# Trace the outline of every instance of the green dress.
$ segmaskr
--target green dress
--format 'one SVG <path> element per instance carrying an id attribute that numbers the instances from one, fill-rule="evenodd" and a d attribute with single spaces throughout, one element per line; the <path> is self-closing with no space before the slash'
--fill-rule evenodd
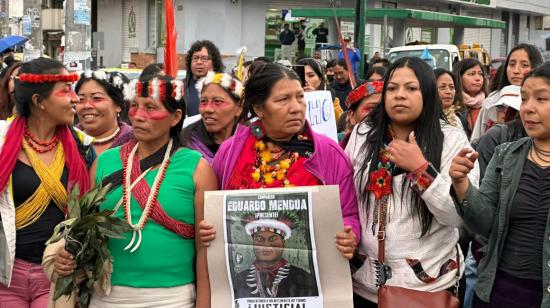
<path id="1" fill-rule="evenodd" d="M 133 252 L 124 249 L 131 241 L 133 232 L 125 233 L 123 239 L 109 239 L 109 248 L 113 258 L 112 285 L 126 286 L 140 288 L 170 287 L 181 286 L 195 281 L 194 261 L 195 251 L 194 240 L 181 237 L 149 218 L 142 231 L 142 239 L 139 248 Z M 194 201 L 195 187 L 193 175 L 201 156 L 198 152 L 186 148 L 182 148 L 173 154 L 158 194 L 158 200 L 167 215 L 179 221 L 193 225 L 195 220 Z M 96 182 L 100 184 L 101 180 L 116 171 L 122 169 L 122 162 L 120 158 L 120 146 L 106 151 L 98 159 L 96 174 Z M 118 202 L 122 197 L 122 186 L 119 186 L 107 195 L 105 202 L 100 206 L 100 210 L 113 210 Z M 131 205 L 132 223 L 137 224 L 143 210 L 132 196 Z M 158 169 L 147 172 L 145 179 L 151 188 Z M 122 204 L 113 216 L 126 220 Z"/>

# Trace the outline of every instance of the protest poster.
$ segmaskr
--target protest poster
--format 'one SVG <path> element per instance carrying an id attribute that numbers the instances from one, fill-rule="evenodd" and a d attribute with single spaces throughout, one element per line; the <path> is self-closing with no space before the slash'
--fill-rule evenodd
<path id="1" fill-rule="evenodd" d="M 330 307 L 353 308 L 351 278 L 348 262 L 338 252 L 334 243 L 334 234 L 343 229 L 339 203 L 338 186 L 313 186 L 293 188 L 206 192 L 205 197 L 205 219 L 215 227 L 219 234 L 208 249 L 208 262 L 210 279 L 212 307 L 255 308 L 315 308 Z"/>
<path id="2" fill-rule="evenodd" d="M 311 92 L 305 92 L 305 98 L 307 103 L 305 116 L 312 128 L 315 132 L 328 137 L 338 143 L 336 121 L 332 97 L 330 91 L 313 91 Z"/>

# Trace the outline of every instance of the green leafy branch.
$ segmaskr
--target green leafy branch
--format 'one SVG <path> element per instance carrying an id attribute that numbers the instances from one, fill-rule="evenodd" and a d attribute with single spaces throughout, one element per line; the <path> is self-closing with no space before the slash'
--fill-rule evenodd
<path id="1" fill-rule="evenodd" d="M 70 194 L 68 202 L 68 218 L 56 226 L 53 234 L 46 244 L 54 243 L 64 238 L 66 240 L 65 249 L 74 256 L 77 265 L 75 270 L 71 275 L 57 278 L 54 299 L 66 295 L 70 296 L 73 291 L 77 291 L 78 301 L 79 306 L 83 308 L 88 307 L 92 292 L 94 283 L 104 275 L 104 262 L 111 259 L 108 243 L 108 238 L 121 238 L 123 233 L 132 230 L 126 221 L 111 216 L 113 211 L 107 210 L 99 211 L 99 207 L 109 192 L 111 185 L 97 186 L 79 198 L 79 190 L 76 186 Z M 84 272 L 84 280 L 80 279 Z"/>

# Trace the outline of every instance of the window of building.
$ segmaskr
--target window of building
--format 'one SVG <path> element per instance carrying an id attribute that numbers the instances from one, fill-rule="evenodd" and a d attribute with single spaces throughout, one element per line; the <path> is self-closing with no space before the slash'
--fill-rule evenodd
<path id="1" fill-rule="evenodd" d="M 63 5 L 64 1 L 62 0 L 43 0 L 42 3 L 42 8 L 45 9 L 63 9 Z"/>
<path id="2" fill-rule="evenodd" d="M 148 34 L 148 47 L 154 49 L 164 46 L 166 35 L 166 29 L 165 18 L 164 5 L 162 0 L 148 0 Z"/>
<path id="3" fill-rule="evenodd" d="M 550 30 L 550 16 L 535 16 L 534 19 L 535 29 L 538 30 Z"/>

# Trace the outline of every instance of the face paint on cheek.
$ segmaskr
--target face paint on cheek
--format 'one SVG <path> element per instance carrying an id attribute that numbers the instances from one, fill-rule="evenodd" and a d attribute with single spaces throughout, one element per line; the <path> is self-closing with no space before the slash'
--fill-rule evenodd
<path id="1" fill-rule="evenodd" d="M 362 114 L 366 114 L 365 115 L 371 112 L 373 108 L 374 107 L 368 106 L 364 106 L 366 107 L 362 107 L 360 110 L 361 115 Z"/>
<path id="2" fill-rule="evenodd" d="M 138 116 L 143 118 L 157 121 L 161 120 L 165 120 L 170 114 L 169 112 L 165 111 L 147 111 L 142 108 L 132 107 L 130 107 L 128 113 L 129 117 L 138 117 Z"/>
<path id="3" fill-rule="evenodd" d="M 157 121 L 161 120 L 165 120 L 170 114 L 169 112 L 165 111 L 152 111 L 147 113 L 149 118 L 149 119 L 153 120 L 157 120 Z"/>
<path id="4" fill-rule="evenodd" d="M 138 109 L 137 107 L 130 107 L 128 111 L 128 116 L 131 117 L 135 117 L 137 113 Z"/>
<path id="5" fill-rule="evenodd" d="M 61 89 L 56 91 L 52 94 L 55 96 L 61 98 L 67 97 L 71 97 L 71 93 L 72 91 L 68 89 Z"/>

